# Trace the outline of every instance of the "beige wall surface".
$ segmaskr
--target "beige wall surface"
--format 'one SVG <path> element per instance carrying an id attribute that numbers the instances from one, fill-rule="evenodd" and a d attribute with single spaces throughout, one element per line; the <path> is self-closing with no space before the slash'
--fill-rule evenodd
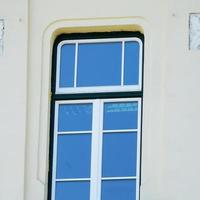
<path id="1" fill-rule="evenodd" d="M 27 4 L 26 0 L 18 0 L 14 1 L 8 0 L 0 0 L 0 19 L 4 19 L 5 25 L 5 30 L 3 44 L 4 42 L 4 48 L 3 53 L 0 57 L 0 89 L 1 93 L 0 104 L 0 200 L 19 200 L 23 199 L 24 193 L 24 179 L 25 145 L 26 114 L 26 92 L 27 84 L 26 80 L 27 70 L 27 35 L 28 31 L 27 20 Z"/>
<path id="2" fill-rule="evenodd" d="M 188 44 L 188 21 L 189 13 L 200 12 L 200 0 L 194 0 L 139 0 L 125 0 L 121 1 L 107 0 L 87 0 L 83 1 L 77 0 L 48 0 L 18 0 L 14 1 L 6 0 L 0 0 L 0 19 L 5 19 L 4 51 L 0 59 L 0 89 L 2 97 L 0 99 L 0 139 L 0 200 L 46 200 L 47 189 L 49 126 L 50 79 L 51 67 L 51 51 L 54 38 L 60 33 L 75 32 L 122 30 L 140 30 L 145 34 L 144 76 L 144 102 L 143 131 L 141 193 L 141 200 L 177 200 L 200 199 L 199 188 L 200 171 L 199 148 L 200 135 L 199 131 L 200 95 L 198 91 L 200 68 L 200 51 L 189 51 Z"/>

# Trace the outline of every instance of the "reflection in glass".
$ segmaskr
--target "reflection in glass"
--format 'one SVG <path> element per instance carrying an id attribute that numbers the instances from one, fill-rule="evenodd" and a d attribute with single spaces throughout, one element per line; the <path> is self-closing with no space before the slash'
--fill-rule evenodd
<path id="1" fill-rule="evenodd" d="M 61 104 L 59 105 L 58 120 L 58 131 L 80 131 L 91 130 L 92 126 L 92 104 Z"/>
<path id="2" fill-rule="evenodd" d="M 137 127 L 138 109 L 138 102 L 114 102 L 110 103 L 105 103 L 104 106 L 104 122 L 103 126 L 104 130 L 108 130 L 127 129 L 136 129 Z"/>

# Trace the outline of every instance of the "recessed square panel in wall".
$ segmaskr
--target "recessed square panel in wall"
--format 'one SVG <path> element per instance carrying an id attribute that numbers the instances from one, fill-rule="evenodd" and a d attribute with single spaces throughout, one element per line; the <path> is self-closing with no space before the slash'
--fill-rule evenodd
<path id="1" fill-rule="evenodd" d="M 56 92 L 57 94 L 80 93 L 109 92 L 132 91 L 140 91 L 142 88 L 142 41 L 138 38 L 107 38 L 105 39 L 67 40 L 63 41 L 58 45 L 57 52 L 57 61 Z"/>

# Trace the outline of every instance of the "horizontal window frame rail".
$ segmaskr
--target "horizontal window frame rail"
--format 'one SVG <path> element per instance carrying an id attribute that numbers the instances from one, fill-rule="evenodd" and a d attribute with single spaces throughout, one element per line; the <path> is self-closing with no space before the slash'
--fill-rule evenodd
<path id="1" fill-rule="evenodd" d="M 58 178 L 54 180 L 57 182 L 78 182 L 87 181 L 91 181 L 91 178 L 64 178 L 60 179 Z M 102 182 L 103 181 L 106 180 L 110 181 L 111 180 L 135 180 L 139 177 L 135 176 L 130 176 L 126 177 L 101 177 Z"/>
<path id="2" fill-rule="evenodd" d="M 110 181 L 111 180 L 135 180 L 139 177 L 135 176 L 129 176 L 127 177 L 102 177 L 101 180 L 106 180 Z"/>
<path id="3" fill-rule="evenodd" d="M 54 180 L 57 182 L 79 182 L 86 181 L 84 182 L 88 181 L 91 181 L 91 178 L 66 178 L 58 179 L 58 178 Z"/>
<path id="4" fill-rule="evenodd" d="M 57 131 L 57 134 L 60 135 L 67 135 L 80 134 L 92 134 L 92 130 L 88 130 L 90 131 Z"/>
<path id="5" fill-rule="evenodd" d="M 103 38 L 87 39 L 81 39 L 67 40 L 61 41 L 58 46 L 61 46 L 65 44 L 81 44 L 98 43 L 108 43 L 123 42 L 136 41 L 140 43 L 141 42 L 142 42 L 140 38 L 132 36 L 133 37 L 122 37 L 116 38 L 112 37 L 108 38 Z"/>
<path id="6" fill-rule="evenodd" d="M 143 91 L 137 91 L 135 92 L 120 92 L 98 93 L 92 93 L 94 94 L 89 93 L 71 94 L 53 94 L 52 92 L 52 101 L 72 100 L 92 99 L 103 99 L 120 98 L 142 98 L 143 96 Z"/>
<path id="7" fill-rule="evenodd" d="M 113 130 L 103 130 L 101 131 L 105 134 L 112 133 L 117 133 L 115 134 L 120 133 L 128 133 L 132 132 L 137 133 L 138 131 L 138 129 L 115 129 L 117 130 L 111 129 Z"/>
<path id="8" fill-rule="evenodd" d="M 134 86 L 129 85 L 125 85 L 121 86 L 122 85 L 118 85 L 114 86 L 100 86 L 82 87 L 78 87 L 62 88 L 58 88 L 57 92 L 55 93 L 60 94 L 70 94 L 87 93 L 95 93 L 96 91 L 101 92 L 116 92 L 120 92 L 141 91 L 141 85 L 132 85 Z"/>
<path id="9" fill-rule="evenodd" d="M 138 131 L 138 129 L 115 129 L 117 130 L 113 129 L 111 130 L 103 130 L 101 131 L 105 134 L 114 133 L 118 134 L 116 133 L 128 133 L 132 132 L 137 133 Z M 57 133 L 55 134 L 62 135 L 66 135 L 81 134 L 91 134 L 94 132 L 91 130 L 87 130 L 89 131 L 57 131 Z"/>

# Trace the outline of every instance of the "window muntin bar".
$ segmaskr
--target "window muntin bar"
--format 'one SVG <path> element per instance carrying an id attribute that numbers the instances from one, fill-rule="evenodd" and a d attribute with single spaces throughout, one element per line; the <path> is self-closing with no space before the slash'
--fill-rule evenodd
<path id="1" fill-rule="evenodd" d="M 92 133 L 92 131 L 91 130 L 88 130 L 84 131 L 65 131 L 57 132 L 58 135 L 62 135 L 73 134 L 83 134 Z"/>
<path id="2" fill-rule="evenodd" d="M 91 178 L 58 178 L 54 180 L 57 182 L 67 182 L 80 181 L 78 182 L 83 181 L 91 181 Z"/>

